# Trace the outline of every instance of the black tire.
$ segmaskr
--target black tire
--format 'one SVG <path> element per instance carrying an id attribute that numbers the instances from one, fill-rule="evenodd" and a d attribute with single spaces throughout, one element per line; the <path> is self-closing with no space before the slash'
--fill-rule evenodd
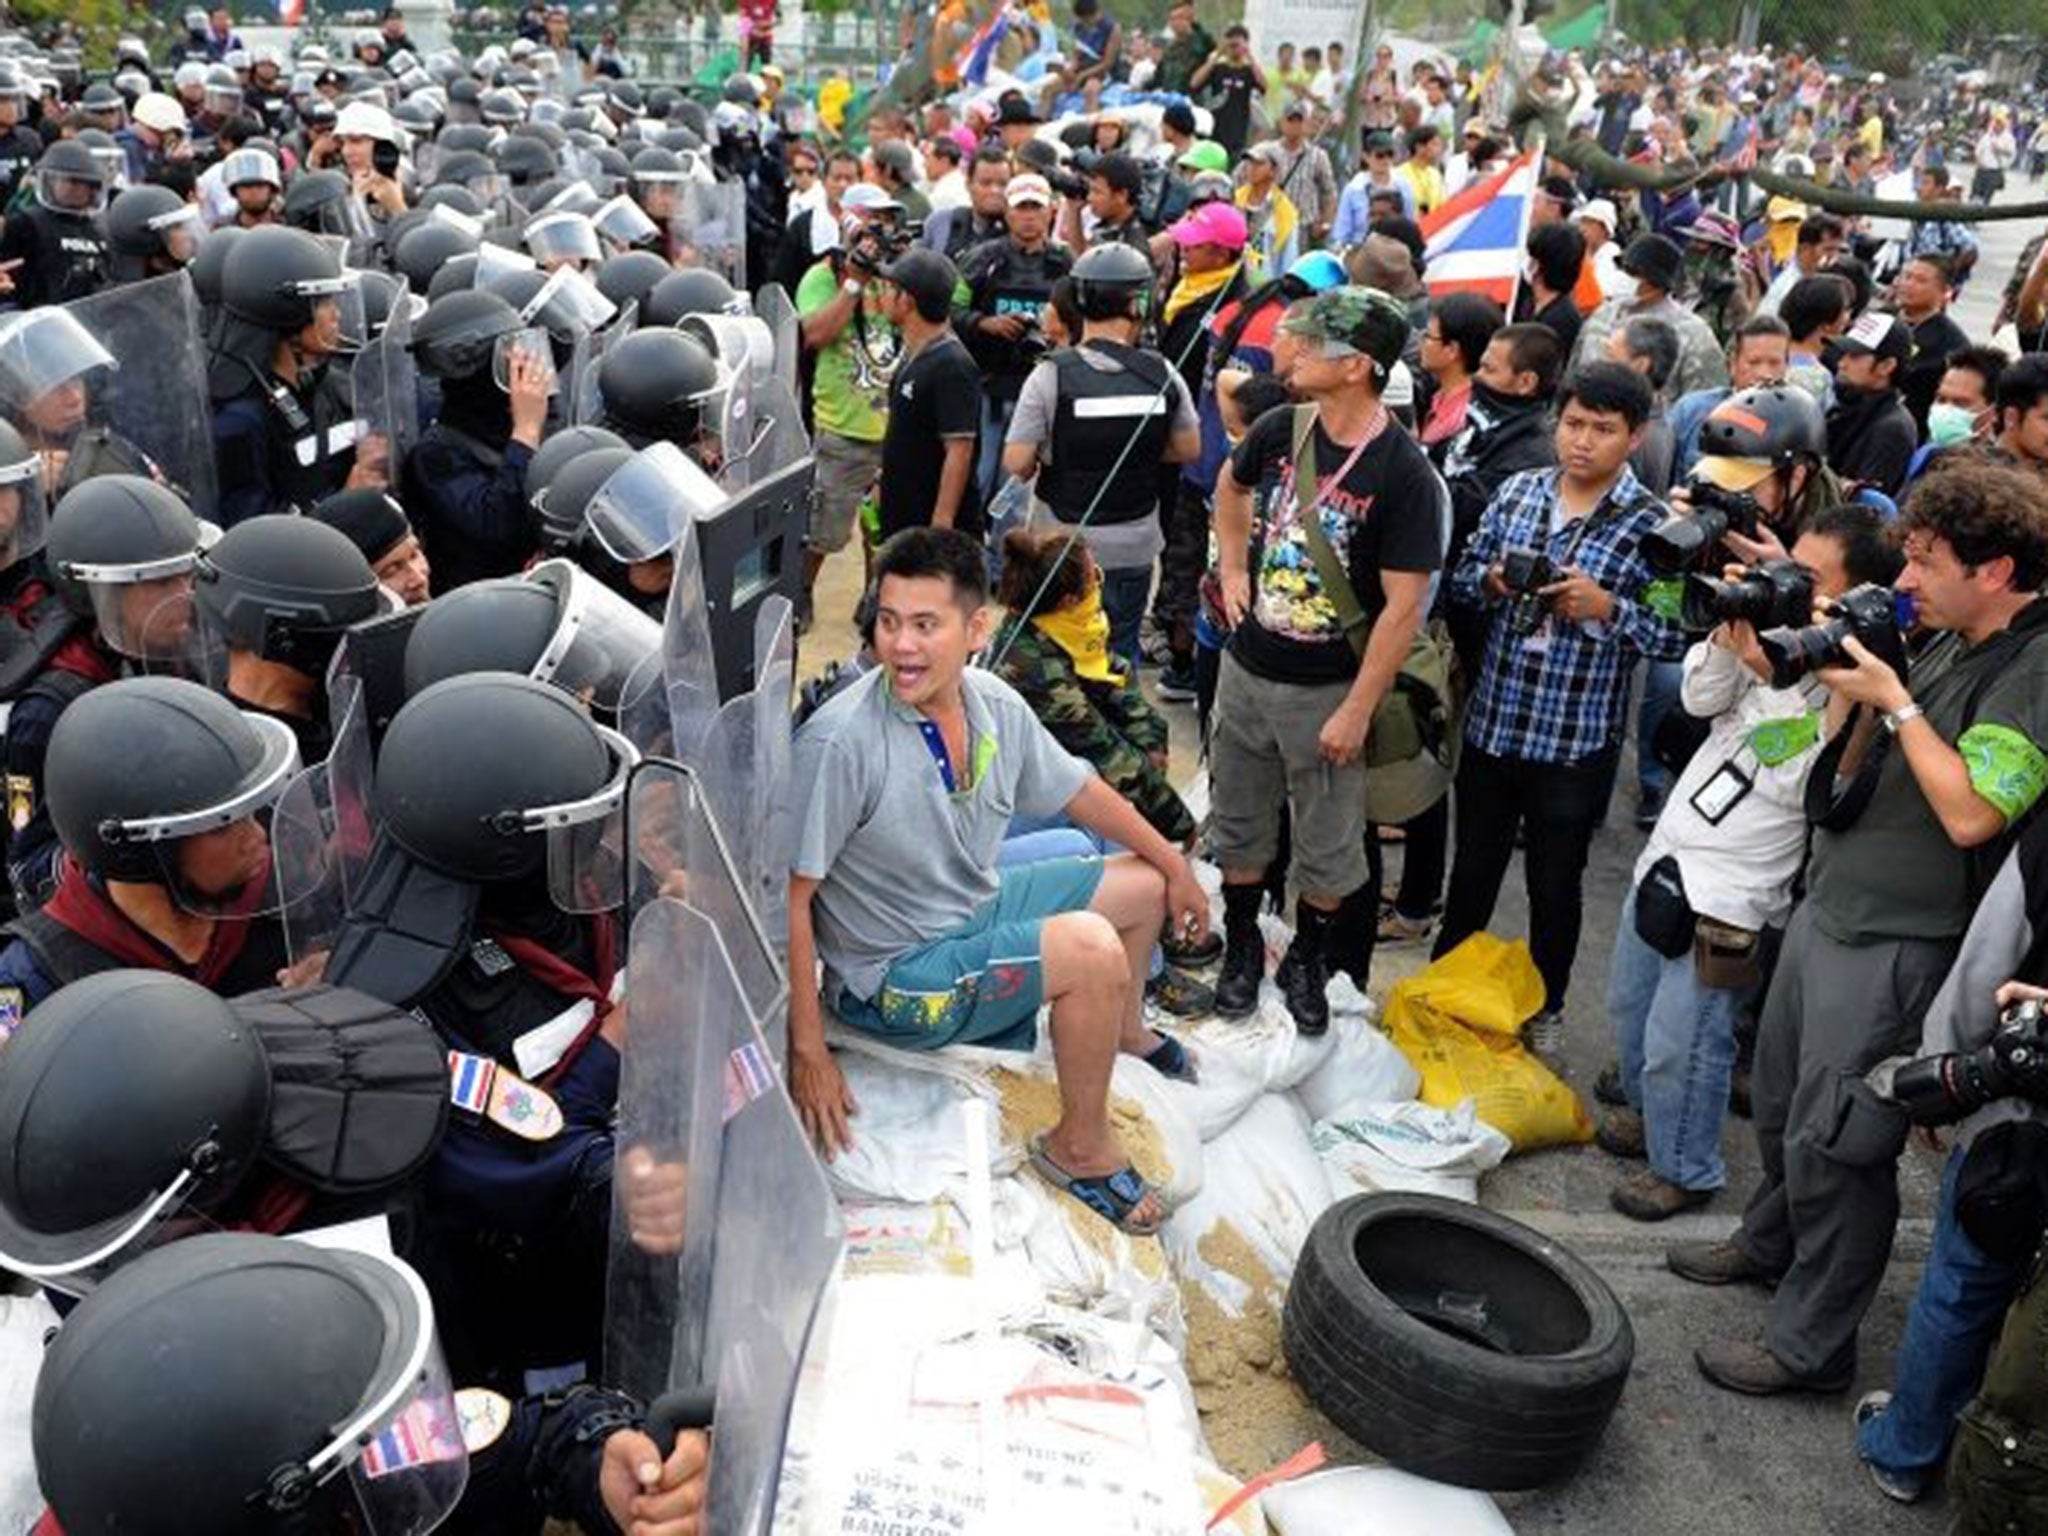
<path id="1" fill-rule="evenodd" d="M 1625 1388 L 1635 1349 L 1629 1318 L 1609 1286 L 1580 1259 L 1519 1222 L 1468 1204 L 1425 1194 L 1389 1193 L 1355 1196 L 1332 1207 L 1317 1221 L 1300 1256 L 1283 1313 L 1282 1342 L 1289 1369 L 1312 1402 L 1346 1433 L 1396 1466 L 1421 1476 L 1477 1490 L 1520 1490 L 1555 1481 L 1575 1470 L 1596 1446 Z"/>

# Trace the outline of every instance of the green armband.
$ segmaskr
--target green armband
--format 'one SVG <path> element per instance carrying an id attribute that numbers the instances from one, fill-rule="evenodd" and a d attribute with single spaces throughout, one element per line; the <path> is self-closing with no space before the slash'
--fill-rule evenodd
<path id="1" fill-rule="evenodd" d="M 1964 731 L 1956 745 L 1965 762 L 1972 789 L 2011 822 L 2031 808 L 2048 786 L 2048 756 L 2021 731 L 2001 724 L 1979 723 Z"/>
<path id="2" fill-rule="evenodd" d="M 1820 716 L 1817 711 L 1799 715 L 1763 721 L 1751 728 L 1747 735 L 1747 744 L 1763 766 L 1773 768 L 1783 765 L 1817 744 L 1820 734 Z"/>

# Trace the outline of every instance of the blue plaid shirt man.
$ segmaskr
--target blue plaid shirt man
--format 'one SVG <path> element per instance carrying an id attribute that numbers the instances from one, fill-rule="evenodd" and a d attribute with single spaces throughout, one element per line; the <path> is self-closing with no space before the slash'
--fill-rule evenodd
<path id="1" fill-rule="evenodd" d="M 1625 731 L 1629 674 L 1637 655 L 1678 660 L 1685 651 L 1685 635 L 1667 614 L 1676 606 L 1653 600 L 1675 595 L 1675 587 L 1656 582 L 1640 551 L 1641 539 L 1670 514 L 1626 467 L 1599 506 L 1579 519 L 1565 520 L 1559 513 L 1559 468 L 1523 472 L 1505 481 L 1489 504 L 1452 577 L 1453 600 L 1476 609 L 1488 604 L 1482 585 L 1486 574 L 1510 550 L 1541 551 L 1557 568 L 1577 567 L 1611 595 L 1615 611 L 1605 622 L 1568 623 L 1547 615 L 1529 633 L 1516 633 L 1509 602 L 1492 603 L 1484 658 L 1467 711 L 1466 740 L 1492 756 L 1555 764 L 1579 763 L 1619 746 Z"/>

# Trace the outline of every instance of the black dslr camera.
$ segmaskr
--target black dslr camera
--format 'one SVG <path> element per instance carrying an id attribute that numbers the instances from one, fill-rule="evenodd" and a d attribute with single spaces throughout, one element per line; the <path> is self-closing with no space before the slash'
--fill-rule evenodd
<path id="1" fill-rule="evenodd" d="M 1685 576 L 1681 607 L 1681 624 L 1690 631 L 1707 631 L 1724 622 L 1745 621 L 1758 630 L 1793 627 L 1806 623 L 1812 613 L 1813 585 L 1812 574 L 1792 560 L 1784 559 L 1763 561 L 1728 579 L 1694 572 Z"/>
<path id="2" fill-rule="evenodd" d="M 1939 1126 L 1960 1121 L 1986 1103 L 2014 1096 L 2038 1103 L 2048 1103 L 2048 1010 L 2039 1000 L 2027 1000 L 2006 1008 L 1991 1039 L 1978 1049 L 1881 1065 L 1871 1076 L 1871 1087 L 1898 1103 L 1914 1123 Z M 1889 1071 L 1889 1083 L 1880 1080 Z"/>
<path id="3" fill-rule="evenodd" d="M 847 265 L 868 276 L 872 276 L 912 247 L 917 230 L 907 226 L 868 224 L 848 242 L 842 256 Z"/>
<path id="4" fill-rule="evenodd" d="M 1548 611 L 1548 600 L 1540 595 L 1540 589 L 1562 579 L 1563 574 L 1545 552 L 1528 549 L 1507 549 L 1502 554 L 1502 581 L 1513 595 L 1509 616 L 1511 632 L 1519 636 L 1531 634 L 1539 627 Z"/>
<path id="5" fill-rule="evenodd" d="M 1643 538 L 1642 551 L 1647 563 L 1662 576 L 1688 570 L 1712 568 L 1716 551 L 1729 532 L 1755 539 L 1764 514 L 1756 499 L 1747 493 L 1730 492 L 1706 482 L 1693 482 L 1689 488 L 1693 513 L 1670 518 Z"/>
<path id="6" fill-rule="evenodd" d="M 1832 602 L 1828 618 L 1823 623 L 1773 628 L 1758 634 L 1759 647 L 1770 665 L 1773 686 L 1790 687 L 1816 669 L 1849 664 L 1844 642 L 1853 637 L 1887 664 L 1904 680 L 1907 674 L 1907 659 L 1896 615 L 1896 602 L 1892 590 L 1865 582 Z"/>

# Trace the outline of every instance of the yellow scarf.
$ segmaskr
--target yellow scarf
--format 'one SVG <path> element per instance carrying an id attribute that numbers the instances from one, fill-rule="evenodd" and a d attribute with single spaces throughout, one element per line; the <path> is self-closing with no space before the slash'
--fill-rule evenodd
<path id="1" fill-rule="evenodd" d="M 1204 303 L 1228 286 L 1240 270 L 1241 262 L 1218 271 L 1200 274 L 1183 274 L 1166 301 L 1163 311 L 1164 322 L 1171 324 L 1179 313 L 1193 305 Z"/>
<path id="2" fill-rule="evenodd" d="M 1122 684 L 1123 671 L 1111 663 L 1109 648 L 1110 625 L 1102 606 L 1099 583 L 1077 603 L 1051 613 L 1034 616 L 1032 622 L 1069 656 L 1079 676 L 1090 681 L 1114 684 Z"/>

